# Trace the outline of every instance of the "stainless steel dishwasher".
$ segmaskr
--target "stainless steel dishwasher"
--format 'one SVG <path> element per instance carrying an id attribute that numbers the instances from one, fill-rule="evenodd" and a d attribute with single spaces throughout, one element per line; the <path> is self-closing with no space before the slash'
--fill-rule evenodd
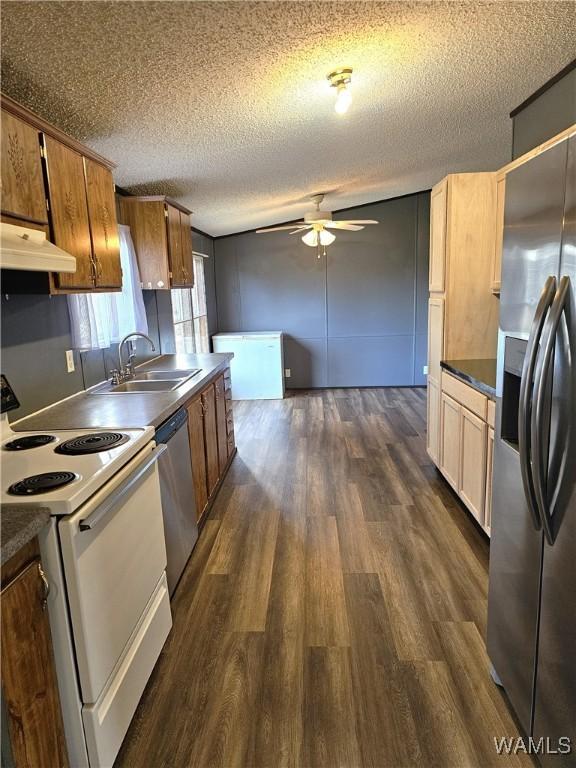
<path id="1" fill-rule="evenodd" d="M 191 466 L 191 457 L 187 424 L 188 420 L 186 409 L 182 408 L 156 430 L 155 439 L 157 444 L 166 444 L 167 449 L 158 461 L 167 558 L 166 572 L 169 591 L 172 596 L 198 537 L 198 532 L 194 491 Z"/>

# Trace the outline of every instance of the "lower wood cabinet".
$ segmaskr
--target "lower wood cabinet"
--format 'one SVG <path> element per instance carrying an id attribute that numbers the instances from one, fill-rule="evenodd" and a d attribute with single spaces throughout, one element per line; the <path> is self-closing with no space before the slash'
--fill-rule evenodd
<path id="1" fill-rule="evenodd" d="M 218 376 L 187 404 L 192 470 L 198 520 L 202 517 L 211 501 L 226 470 L 235 447 L 232 414 L 227 397 L 226 376 L 229 382 L 229 368 L 225 373 Z"/>
<path id="2" fill-rule="evenodd" d="M 187 405 L 188 417 L 188 423 L 193 481 L 194 485 L 197 517 L 199 520 L 206 508 L 208 501 L 208 496 L 206 472 L 206 460 L 204 430 L 204 417 L 202 399 L 200 394 Z"/>
<path id="3" fill-rule="evenodd" d="M 443 383 L 439 398 L 439 433 L 439 459 L 435 462 L 447 480 L 479 523 L 490 534 L 491 497 L 492 489 L 492 454 L 494 430 L 477 412 L 493 414 L 493 408 L 487 408 L 487 398 L 476 390 L 451 377 L 443 376 Z M 437 396 L 433 388 L 429 392 L 428 425 L 429 433 L 433 431 L 434 413 L 432 404 Z M 429 439 L 429 454 L 434 459 Z M 465 401 L 466 405 L 456 399 L 453 394 Z M 469 404 L 476 409 L 476 414 L 467 405 Z M 444 382 L 450 393 L 444 390 Z"/>
<path id="4" fill-rule="evenodd" d="M 428 376 L 427 399 L 427 450 L 429 455 L 436 465 L 439 463 L 439 448 L 440 432 L 439 428 L 440 422 L 440 387 L 438 381 L 431 376 Z"/>
<path id="5" fill-rule="evenodd" d="M 461 406 L 454 400 L 443 392 L 441 398 L 441 435 L 440 458 L 440 467 L 444 475 L 458 493 L 460 488 L 461 430 Z"/>
<path id="6" fill-rule="evenodd" d="M 45 768 L 59 768 L 68 764 L 48 615 L 45 605 L 45 596 L 48 585 L 41 565 L 36 539 L 27 545 L 2 567 L 1 616 L 1 637 L 2 691 L 7 714 L 9 741 L 15 768 L 41 766 Z"/>

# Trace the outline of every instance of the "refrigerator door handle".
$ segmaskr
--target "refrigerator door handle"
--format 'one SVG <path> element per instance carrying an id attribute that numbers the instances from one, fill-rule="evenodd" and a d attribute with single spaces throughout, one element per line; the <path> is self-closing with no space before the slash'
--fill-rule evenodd
<path id="1" fill-rule="evenodd" d="M 531 513 L 535 529 L 540 530 L 542 526 L 538 510 L 538 504 L 535 492 L 531 463 L 531 420 L 533 411 L 532 400 L 534 373 L 539 350 L 541 337 L 548 311 L 552 305 L 556 290 L 556 276 L 549 276 L 546 280 L 539 300 L 532 324 L 522 370 L 519 399 L 518 440 L 521 474 L 526 500 Z"/>
<path id="2" fill-rule="evenodd" d="M 542 443 L 542 438 L 546 408 L 546 396 L 553 363 L 553 353 L 559 326 L 562 315 L 566 309 L 570 286 L 570 280 L 568 276 L 564 276 L 560 280 L 554 301 L 547 320 L 547 326 L 543 336 L 542 346 L 543 350 L 541 357 L 538 363 L 534 388 L 535 394 L 535 403 L 532 410 L 531 431 L 531 440 L 533 467 L 534 487 L 539 512 L 546 539 L 550 545 L 554 544 L 555 536 L 552 523 L 552 517 L 547 495 L 547 454 Z"/>

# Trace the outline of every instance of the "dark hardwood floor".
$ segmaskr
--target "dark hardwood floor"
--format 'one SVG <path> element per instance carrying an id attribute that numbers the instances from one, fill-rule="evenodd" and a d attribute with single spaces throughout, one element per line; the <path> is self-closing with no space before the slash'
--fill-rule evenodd
<path id="1" fill-rule="evenodd" d="M 281 401 L 237 402 L 234 407 L 238 452 L 173 601 L 174 627 L 144 695 L 116 764 L 132 768 L 241 767 L 408 768 L 412 766 L 451 768 L 533 765 L 526 756 L 497 756 L 492 738 L 518 734 L 503 697 L 490 679 L 485 647 L 488 547 L 486 541 L 428 459 L 425 448 L 426 390 L 402 388 L 298 392 Z"/>

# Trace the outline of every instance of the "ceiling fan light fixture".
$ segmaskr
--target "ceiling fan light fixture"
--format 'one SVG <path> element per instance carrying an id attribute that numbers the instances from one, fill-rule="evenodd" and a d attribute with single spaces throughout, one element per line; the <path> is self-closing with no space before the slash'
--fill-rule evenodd
<path id="1" fill-rule="evenodd" d="M 305 244 L 311 247 L 317 247 L 318 245 L 327 246 L 333 243 L 337 237 L 326 229 L 312 229 L 301 238 Z"/>
<path id="2" fill-rule="evenodd" d="M 346 113 L 352 101 L 352 96 L 350 88 L 352 72 L 352 68 L 351 67 L 341 68 L 330 73 L 327 77 L 331 87 L 336 88 L 337 94 L 335 104 L 335 110 L 338 114 L 342 114 Z"/>

